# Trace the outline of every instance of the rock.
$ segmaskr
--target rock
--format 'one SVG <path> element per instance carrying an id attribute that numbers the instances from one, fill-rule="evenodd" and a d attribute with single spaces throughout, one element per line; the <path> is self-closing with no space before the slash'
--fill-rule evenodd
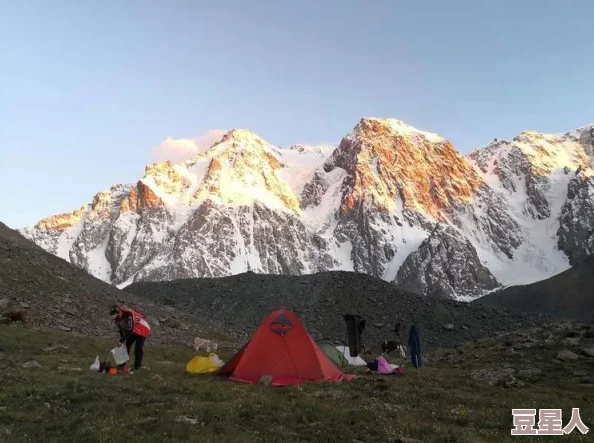
<path id="1" fill-rule="evenodd" d="M 578 370 L 580 371 L 575 371 L 571 374 L 575 377 L 583 377 L 588 376 L 588 372 L 583 370 Z"/>
<path id="2" fill-rule="evenodd" d="M 157 320 L 161 323 L 165 323 L 168 319 L 168 317 L 161 317 Z"/>
<path id="3" fill-rule="evenodd" d="M 508 388 L 517 387 L 521 387 L 525 386 L 525 383 L 517 379 L 512 375 L 511 375 L 509 380 L 507 380 L 504 384 L 504 386 Z"/>
<path id="4" fill-rule="evenodd" d="M 71 367 L 70 371 L 75 372 L 81 372 L 82 370 L 82 368 L 76 367 L 72 368 Z"/>
<path id="5" fill-rule="evenodd" d="M 444 324 L 443 327 L 445 330 L 454 330 L 454 325 L 450 323 L 447 324 Z"/>
<path id="6" fill-rule="evenodd" d="M 42 350 L 45 352 L 50 352 L 54 351 L 58 349 L 68 349 L 68 347 L 67 346 L 59 345 L 54 343 L 50 343 L 47 347 Z"/>
<path id="7" fill-rule="evenodd" d="M 183 331 L 187 331 L 189 330 L 189 326 L 186 323 L 180 322 L 179 323 L 178 329 Z"/>
<path id="8" fill-rule="evenodd" d="M 78 312 L 76 308 L 70 307 L 72 308 L 69 308 L 65 309 L 66 314 L 67 314 L 71 316 L 76 317 L 78 314 Z"/>
<path id="9" fill-rule="evenodd" d="M 10 305 L 10 300 L 7 298 L 1 298 L 0 301 L 0 311 L 4 311 L 8 309 Z"/>
<path id="10" fill-rule="evenodd" d="M 516 371 L 512 368 L 503 368 L 496 366 L 498 367 L 490 367 L 484 368 L 477 370 L 471 372 L 471 378 L 474 380 L 486 383 L 492 386 L 499 385 L 516 379 L 512 376 Z"/>
<path id="11" fill-rule="evenodd" d="M 160 320 L 155 317 L 147 316 L 146 319 L 149 324 L 152 328 L 154 326 L 156 327 L 160 327 Z"/>
<path id="12" fill-rule="evenodd" d="M 591 357 L 594 357 L 594 347 L 589 347 L 591 348 L 583 348 L 582 351 L 585 354 Z"/>
<path id="13" fill-rule="evenodd" d="M 11 322 L 10 318 L 4 317 L 0 317 L 0 324 L 7 324 L 11 323 Z"/>
<path id="14" fill-rule="evenodd" d="M 578 345 L 580 341 L 580 337 L 579 336 L 577 337 L 566 338 L 561 342 L 565 345 L 573 346 L 577 346 Z"/>
<path id="15" fill-rule="evenodd" d="M 196 418 L 185 416 L 179 416 L 176 418 L 176 422 L 183 422 L 188 423 L 194 425 L 198 424 L 198 420 Z"/>
<path id="16" fill-rule="evenodd" d="M 179 327 L 181 323 L 180 321 L 173 318 L 167 318 L 163 323 L 164 326 L 175 329 Z"/>
<path id="17" fill-rule="evenodd" d="M 25 302 L 21 302 L 19 303 L 21 307 L 25 309 L 29 309 L 30 307 L 29 303 Z"/>
<path id="18" fill-rule="evenodd" d="M 164 378 L 161 376 L 157 374 L 153 376 L 152 376 L 150 380 L 154 382 L 164 382 Z"/>
<path id="19" fill-rule="evenodd" d="M 32 360 L 27 362 L 23 365 L 24 368 L 31 369 L 41 368 L 42 367 L 36 360 Z"/>
<path id="20" fill-rule="evenodd" d="M 259 380 L 259 384 L 266 386 L 270 386 L 270 384 L 272 380 L 272 376 L 268 375 L 263 375 Z"/>
<path id="21" fill-rule="evenodd" d="M 372 325 L 376 328 L 380 329 L 384 327 L 384 324 L 382 323 L 375 323 Z"/>
<path id="22" fill-rule="evenodd" d="M 66 332 L 70 332 L 72 331 L 72 327 L 61 325 L 57 328 L 61 331 Z"/>
<path id="23" fill-rule="evenodd" d="M 568 350 L 562 350 L 557 354 L 556 358 L 564 362 L 574 361 L 578 359 L 578 355 Z"/>
<path id="24" fill-rule="evenodd" d="M 175 304 L 175 300 L 169 297 L 165 297 L 163 300 L 163 304 L 167 306 L 174 306 Z"/>
<path id="25" fill-rule="evenodd" d="M 462 329 L 464 330 L 468 330 L 469 328 L 470 327 L 466 325 L 462 325 Z"/>

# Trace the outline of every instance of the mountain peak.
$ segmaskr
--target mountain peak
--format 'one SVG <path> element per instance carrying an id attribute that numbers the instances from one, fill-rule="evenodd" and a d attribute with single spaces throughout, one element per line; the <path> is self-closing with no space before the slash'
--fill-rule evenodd
<path id="1" fill-rule="evenodd" d="M 391 118 L 363 117 L 355 128 L 355 132 L 361 133 L 373 136 L 375 134 L 380 133 L 398 135 L 409 137 L 420 137 L 434 143 L 439 142 L 444 142 L 445 139 L 434 133 L 423 131 L 416 128 L 399 119 Z"/>
<path id="2" fill-rule="evenodd" d="M 483 182 L 471 166 L 454 148 L 449 141 L 435 134 L 419 130 L 399 120 L 393 119 L 363 118 L 352 131 L 342 141 L 326 162 L 324 168 L 328 173 L 338 166 L 348 172 L 341 209 L 348 212 L 364 201 L 383 210 L 394 210 L 398 206 L 418 211 L 429 215 L 437 220 L 443 220 L 442 211 L 456 202 L 469 201 Z"/>
<path id="3" fill-rule="evenodd" d="M 247 129 L 235 128 L 227 132 L 219 142 L 215 143 L 215 146 L 221 143 L 230 143 L 251 145 L 255 144 L 260 145 L 268 144 L 264 140 L 252 131 Z"/>

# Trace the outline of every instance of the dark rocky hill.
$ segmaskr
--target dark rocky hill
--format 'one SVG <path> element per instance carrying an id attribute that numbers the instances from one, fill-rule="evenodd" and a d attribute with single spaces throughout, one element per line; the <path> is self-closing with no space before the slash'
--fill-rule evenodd
<path id="1" fill-rule="evenodd" d="M 137 308 L 147 316 L 153 328 L 151 340 L 163 342 L 178 341 L 189 343 L 196 335 L 214 336 L 216 332 L 208 322 L 198 320 L 174 309 L 124 292 L 92 276 L 64 260 L 45 251 L 0 222 L 0 311 L 18 308 L 29 309 L 28 318 L 32 325 L 72 332 L 117 337 L 117 332 L 108 313 L 109 306 L 117 302 L 124 303 Z M 163 327 L 159 319 L 163 320 Z"/>
<path id="2" fill-rule="evenodd" d="M 177 308 L 217 322 L 248 337 L 271 310 L 282 307 L 290 308 L 298 314 L 312 336 L 317 340 L 327 339 L 339 344 L 345 339 L 345 323 L 342 317 L 348 313 L 361 315 L 368 321 L 364 336 L 367 347 L 377 352 L 383 339 L 393 339 L 395 334 L 391 331 L 398 321 L 403 325 L 402 334 L 407 342 L 408 329 L 413 320 L 417 324 L 425 347 L 447 347 L 478 338 L 491 336 L 503 332 L 539 326 L 549 322 L 547 317 L 511 311 L 494 307 L 418 296 L 399 291 L 394 285 L 368 275 L 348 272 L 327 272 L 312 275 L 294 276 L 264 275 L 248 273 L 216 279 L 184 279 L 165 282 L 143 282 L 130 285 L 125 290 L 161 303 L 174 303 Z"/>
<path id="3" fill-rule="evenodd" d="M 548 315 L 579 320 L 585 320 L 594 319 L 594 257 L 590 257 L 579 264 L 546 280 L 527 285 L 509 287 L 476 300 L 473 304 L 487 305 L 508 308 L 528 312 L 544 313 Z"/>

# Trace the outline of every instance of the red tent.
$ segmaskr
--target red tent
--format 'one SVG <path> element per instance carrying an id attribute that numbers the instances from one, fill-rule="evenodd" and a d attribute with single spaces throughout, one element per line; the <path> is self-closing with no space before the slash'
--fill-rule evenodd
<path id="1" fill-rule="evenodd" d="M 261 324 L 248 344 L 241 350 L 224 366 L 217 373 L 228 376 L 231 380 L 241 382 L 256 383 L 264 376 L 272 377 L 270 384 L 274 386 L 283 386 L 300 383 L 306 381 L 332 381 L 336 382 L 353 379 L 353 375 L 345 374 L 325 355 L 308 333 L 294 313 L 285 309 L 280 309 L 269 315 Z"/>

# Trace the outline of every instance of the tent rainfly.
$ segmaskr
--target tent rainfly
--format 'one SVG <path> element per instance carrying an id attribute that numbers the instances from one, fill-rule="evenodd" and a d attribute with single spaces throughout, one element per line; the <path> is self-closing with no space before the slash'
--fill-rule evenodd
<path id="1" fill-rule="evenodd" d="M 294 313 L 285 309 L 281 309 L 272 313 L 262 322 L 249 342 L 216 373 L 227 377 L 233 381 L 249 383 L 257 383 L 264 377 L 269 378 L 271 386 L 284 386 L 309 382 L 337 382 L 354 379 L 354 375 L 345 374 L 328 358 L 311 337 Z"/>

